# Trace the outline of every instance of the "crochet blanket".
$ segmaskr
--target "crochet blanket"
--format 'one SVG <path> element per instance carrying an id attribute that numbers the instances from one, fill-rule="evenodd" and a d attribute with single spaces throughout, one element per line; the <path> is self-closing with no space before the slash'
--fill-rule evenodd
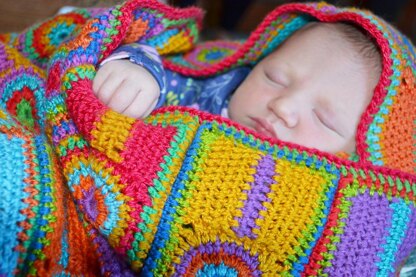
<path id="1" fill-rule="evenodd" d="M 415 49 L 408 40 L 386 23 L 367 12 L 351 9 L 338 9 L 324 3 L 284 5 L 271 12 L 245 42 L 197 42 L 203 15 L 197 8 L 175 9 L 151 0 L 131 1 L 107 10 L 78 10 L 38 24 L 19 34 L 2 35 L 0 47 L 0 275 L 55 276 L 141 275 L 154 276 L 393 276 L 416 245 L 415 104 Z M 383 72 L 372 101 L 362 118 L 357 135 L 357 160 L 351 160 L 262 136 L 227 119 L 185 108 L 169 107 L 157 110 L 144 120 L 135 120 L 113 112 L 98 101 L 92 93 L 92 81 L 98 63 L 120 44 L 139 41 L 152 45 L 165 57 L 164 66 L 186 75 L 205 77 L 242 65 L 252 65 L 269 53 L 293 32 L 312 20 L 327 21 L 349 21 L 362 26 L 373 36 L 382 52 Z"/>

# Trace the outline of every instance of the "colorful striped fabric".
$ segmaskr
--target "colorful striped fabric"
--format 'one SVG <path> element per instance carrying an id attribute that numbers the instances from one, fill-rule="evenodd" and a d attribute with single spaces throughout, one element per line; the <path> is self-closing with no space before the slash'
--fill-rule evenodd
<path id="1" fill-rule="evenodd" d="M 78 10 L 36 25 L 20 34 L 0 35 L 0 101 L 0 276 L 7 276 L 259 276 L 394 276 L 416 245 L 416 128 L 415 47 L 392 27 L 368 12 L 354 9 L 341 9 L 322 3 L 283 5 L 271 12 L 245 42 L 219 42 L 197 43 L 202 20 L 202 12 L 197 8 L 175 9 L 152 0 L 130 1 L 107 10 Z M 186 75 L 205 77 L 242 65 L 254 64 L 274 49 L 292 33 L 313 19 L 327 22 L 348 21 L 363 27 L 373 36 L 382 53 L 383 64 L 382 75 L 371 104 L 362 117 L 357 136 L 357 162 L 265 137 L 224 118 L 181 107 L 168 107 L 157 110 L 144 120 L 135 120 L 113 112 L 98 101 L 91 90 L 97 64 L 122 43 L 138 41 L 152 45 L 165 57 L 164 66 Z"/>

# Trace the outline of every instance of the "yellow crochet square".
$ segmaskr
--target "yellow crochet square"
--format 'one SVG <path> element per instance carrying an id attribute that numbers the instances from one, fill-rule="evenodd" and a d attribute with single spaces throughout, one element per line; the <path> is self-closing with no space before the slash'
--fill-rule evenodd
<path id="1" fill-rule="evenodd" d="M 95 129 L 90 133 L 94 136 L 91 142 L 91 146 L 104 153 L 111 159 L 116 162 L 121 162 L 122 158 L 121 159 L 120 153 L 124 148 L 125 143 L 130 134 L 130 131 L 135 121 L 133 118 L 126 117 L 111 110 L 108 110 L 101 118 L 101 120 L 95 124 Z"/>
<path id="2" fill-rule="evenodd" d="M 260 260 L 259 270 L 273 277 L 277 269 L 280 272 L 290 271 L 291 266 L 288 262 L 294 257 L 303 256 L 306 249 L 310 248 L 310 242 L 317 231 L 316 225 L 321 225 L 325 217 L 323 203 L 335 189 L 338 178 L 335 174 L 329 173 L 322 165 L 319 169 L 284 158 L 278 159 L 276 153 L 271 155 L 243 142 L 239 142 L 232 136 L 208 129 L 202 132 L 197 158 L 193 160 L 192 168 L 187 173 L 189 179 L 183 182 L 186 189 L 180 191 L 185 195 L 180 200 L 180 207 L 177 207 L 175 222 L 181 222 L 172 227 L 171 236 L 167 244 L 167 249 L 174 249 L 175 254 L 170 257 L 167 252 L 163 259 L 170 259 L 179 264 L 182 256 L 192 249 L 217 241 L 224 243 L 234 243 L 242 247 Z M 273 165 L 270 181 L 261 185 L 268 188 L 268 192 L 256 192 L 258 200 L 255 204 L 262 207 L 257 215 L 244 214 L 255 180 L 256 173 L 265 171 L 258 168 L 260 161 L 267 156 Z M 240 228 L 251 229 L 251 234 L 242 236 L 236 230 Z M 179 241 L 180 249 L 175 247 Z M 171 267 L 170 272 L 175 270 Z M 258 183 L 254 186 L 259 187 Z"/>

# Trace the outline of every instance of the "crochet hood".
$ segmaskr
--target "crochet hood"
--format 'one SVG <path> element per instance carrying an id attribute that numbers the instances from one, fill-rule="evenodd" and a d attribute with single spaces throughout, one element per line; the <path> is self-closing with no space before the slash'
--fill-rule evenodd
<path id="1" fill-rule="evenodd" d="M 218 73 L 229 68 L 245 64 L 253 65 L 275 49 L 291 34 L 311 21 L 332 22 L 348 22 L 365 31 L 369 36 L 373 38 L 380 51 L 382 59 L 382 72 L 379 82 L 374 91 L 371 102 L 362 115 L 357 131 L 356 140 L 358 160 L 362 164 L 369 163 L 375 165 L 384 166 L 412 173 L 416 173 L 416 127 L 415 48 L 410 40 L 385 21 L 368 11 L 351 8 L 340 8 L 321 2 L 322 3 L 290 4 L 279 6 L 267 15 L 244 43 L 206 43 L 198 46 L 192 51 L 185 55 L 167 58 L 166 63 L 167 67 L 187 75 L 198 76 L 205 76 Z M 209 53 L 215 52 L 215 59 L 210 59 Z"/>

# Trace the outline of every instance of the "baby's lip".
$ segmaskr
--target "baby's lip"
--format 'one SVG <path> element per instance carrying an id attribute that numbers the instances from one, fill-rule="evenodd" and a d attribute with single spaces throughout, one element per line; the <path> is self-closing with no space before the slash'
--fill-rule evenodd
<path id="1" fill-rule="evenodd" d="M 253 122 L 254 120 L 254 130 L 258 132 L 269 137 L 278 138 L 276 133 L 272 125 L 266 120 L 261 118 L 251 117 L 250 118 Z"/>

